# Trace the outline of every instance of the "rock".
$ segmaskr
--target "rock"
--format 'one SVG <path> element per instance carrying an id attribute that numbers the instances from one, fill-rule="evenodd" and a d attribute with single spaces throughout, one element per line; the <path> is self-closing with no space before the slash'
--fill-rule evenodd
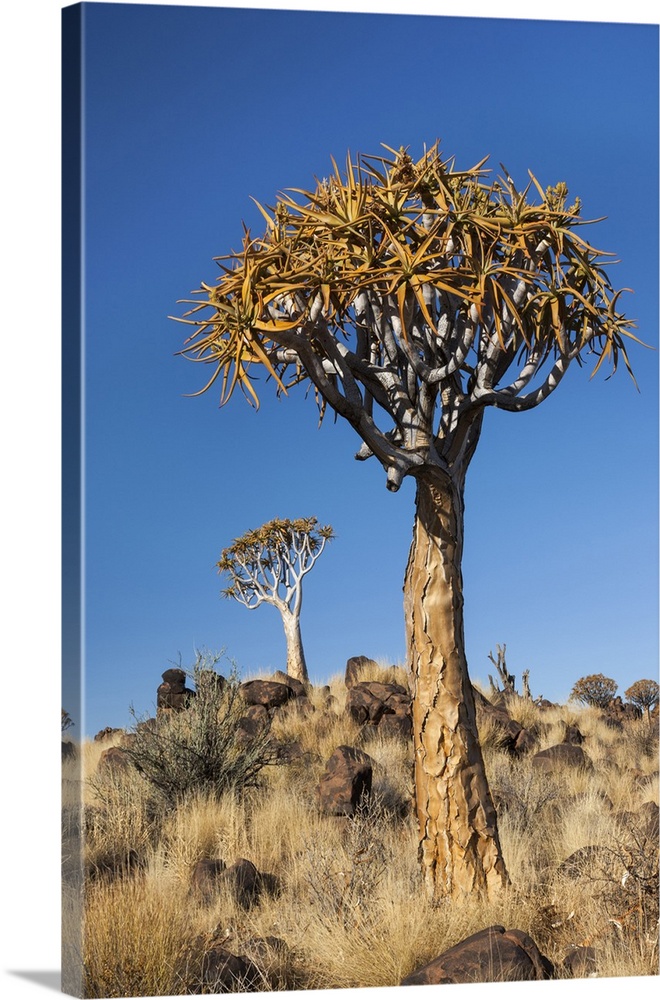
<path id="1" fill-rule="evenodd" d="M 221 859 L 201 859 L 195 865 L 192 871 L 190 881 L 192 890 L 200 894 L 208 901 L 217 890 L 219 877 L 226 869 L 226 863 Z"/>
<path id="2" fill-rule="evenodd" d="M 348 696 L 346 700 L 346 711 L 359 725 L 368 724 L 377 725 L 385 711 L 385 706 L 382 700 L 365 687 L 360 684 L 349 689 Z"/>
<path id="3" fill-rule="evenodd" d="M 610 849 L 601 845 L 587 845 L 575 851 L 558 866 L 557 871 L 559 875 L 572 881 L 583 879 L 590 881 L 602 879 L 605 874 L 613 881 L 617 881 L 620 877 L 619 870 L 622 866 Z"/>
<path id="4" fill-rule="evenodd" d="M 225 677 L 210 669 L 204 669 L 199 671 L 196 681 L 197 690 L 200 692 L 208 691 L 213 692 L 214 690 L 223 691 L 227 682 Z"/>
<path id="5" fill-rule="evenodd" d="M 373 759 L 359 749 L 347 746 L 340 746 L 334 752 L 326 764 L 326 769 L 320 780 L 317 790 L 319 805 L 322 811 L 328 815 L 353 816 L 360 802 L 368 798 L 371 792 L 373 772 Z"/>
<path id="6" fill-rule="evenodd" d="M 638 810 L 638 815 L 643 829 L 648 838 L 657 840 L 659 835 L 660 818 L 658 804 L 653 801 L 647 801 L 640 806 Z"/>
<path id="7" fill-rule="evenodd" d="M 77 755 L 77 749 L 75 744 L 69 740 L 63 740 L 62 743 L 61 757 L 62 761 L 75 759 Z"/>
<path id="8" fill-rule="evenodd" d="M 130 849 L 126 851 L 109 851 L 94 860 L 88 867 L 87 874 L 90 880 L 101 879 L 111 880 L 117 878 L 129 877 L 141 864 L 140 857 L 137 850 Z"/>
<path id="9" fill-rule="evenodd" d="M 94 737 L 94 742 L 100 742 L 110 738 L 116 735 L 121 735 L 124 731 L 120 728 L 114 728 L 108 726 L 98 732 Z"/>
<path id="10" fill-rule="evenodd" d="M 202 960 L 201 975 L 201 986 L 204 991 L 209 990 L 213 993 L 230 992 L 245 992 L 263 989 L 263 977 L 256 965 L 244 956 L 236 956 L 218 945 L 205 952 Z"/>
<path id="11" fill-rule="evenodd" d="M 238 746 L 244 749 L 250 745 L 264 730 L 264 724 L 260 719 L 247 716 L 240 717 L 236 725 L 236 741 Z"/>
<path id="12" fill-rule="evenodd" d="M 179 668 L 170 668 L 163 672 L 162 677 L 163 682 L 168 684 L 173 692 L 178 693 L 182 692 L 185 688 L 186 684 L 186 672 Z"/>
<path id="13" fill-rule="evenodd" d="M 565 733 L 563 739 L 563 743 L 577 745 L 581 745 L 584 741 L 584 736 L 576 726 L 566 724 L 565 729 Z"/>
<path id="14" fill-rule="evenodd" d="M 521 755 L 535 750 L 538 745 L 538 739 L 530 730 L 522 729 L 519 733 L 514 742 L 513 748 L 516 755 Z"/>
<path id="15" fill-rule="evenodd" d="M 188 706 L 195 692 L 186 687 L 186 673 L 182 669 L 172 668 L 165 671 L 162 675 L 162 682 L 157 689 L 157 713 L 172 711 L 181 711 Z"/>
<path id="16" fill-rule="evenodd" d="M 501 926 L 492 926 L 469 937 L 443 953 L 402 980 L 401 985 L 427 985 L 498 982 L 524 980 L 545 980 L 554 976 L 554 968 L 548 959 L 540 953 L 534 941 L 522 931 L 514 929 L 507 931 Z"/>
<path id="17" fill-rule="evenodd" d="M 561 968 L 573 978 L 584 978 L 597 974 L 596 957 L 595 951 L 592 947 L 582 946 L 576 946 L 564 957 Z"/>
<path id="18" fill-rule="evenodd" d="M 131 760 L 121 747 L 114 746 L 102 752 L 98 762 L 98 772 L 109 771 L 119 772 L 128 770 L 132 765 Z"/>
<path id="19" fill-rule="evenodd" d="M 373 660 L 365 656 L 361 655 L 348 658 L 345 670 L 345 684 L 348 689 L 352 688 L 354 684 L 358 682 L 364 671 L 369 670 L 376 672 L 379 670 L 378 664 Z"/>
<path id="20" fill-rule="evenodd" d="M 274 896 L 279 890 L 279 881 L 275 876 L 268 873 L 261 873 L 252 862 L 244 858 L 239 858 L 236 862 L 218 875 L 218 883 L 226 886 L 240 906 L 247 910 L 258 903 L 260 897 L 264 892 Z"/>
<path id="21" fill-rule="evenodd" d="M 528 748 L 529 738 L 522 739 L 520 750 L 517 749 L 517 742 L 523 731 L 523 727 L 510 717 L 509 713 L 503 705 L 494 705 L 483 695 L 477 689 L 473 688 L 477 713 L 477 720 L 478 726 L 486 719 L 499 729 L 499 735 L 502 750 L 512 754 L 524 752 L 524 748 Z"/>
<path id="22" fill-rule="evenodd" d="M 244 718 L 252 720 L 258 724 L 261 729 L 265 729 L 269 724 L 270 718 L 268 710 L 264 705 L 260 704 L 249 705 L 246 711 Z"/>
<path id="23" fill-rule="evenodd" d="M 290 685 L 274 681 L 257 679 L 240 684 L 240 692 L 247 705 L 262 705 L 270 710 L 284 704 L 295 695 Z"/>
<path id="24" fill-rule="evenodd" d="M 412 736 L 412 721 L 409 715 L 405 715 L 390 713 L 383 715 L 378 726 L 378 731 L 384 735 L 403 740 L 409 740 Z"/>
<path id="25" fill-rule="evenodd" d="M 591 770 L 593 766 L 591 761 L 580 747 L 571 743 L 561 743 L 536 753 L 532 759 L 532 766 L 546 773 L 552 773 L 563 767 L 580 768 Z"/>
<path id="26" fill-rule="evenodd" d="M 299 698 L 308 695 L 309 685 L 293 677 L 282 671 L 278 670 L 272 675 L 271 680 L 285 685 L 291 688 L 295 698 Z"/>

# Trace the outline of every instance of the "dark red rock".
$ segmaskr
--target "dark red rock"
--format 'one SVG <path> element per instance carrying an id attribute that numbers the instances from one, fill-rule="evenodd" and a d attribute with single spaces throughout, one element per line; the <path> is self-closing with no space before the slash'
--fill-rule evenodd
<path id="1" fill-rule="evenodd" d="M 405 715 L 390 713 L 383 715 L 378 726 L 378 731 L 385 735 L 404 740 L 409 740 L 412 736 L 412 720 L 409 715 Z"/>
<path id="2" fill-rule="evenodd" d="M 105 740 L 116 735 L 122 734 L 123 730 L 119 728 L 114 728 L 108 726 L 98 732 L 94 737 L 94 742 L 100 742 Z"/>
<path id="3" fill-rule="evenodd" d="M 365 687 L 361 685 L 354 685 L 349 691 L 346 701 L 346 712 L 360 725 L 368 723 L 377 725 L 385 711 L 385 706 L 382 700 Z"/>
<path id="4" fill-rule="evenodd" d="M 519 755 L 528 753 L 537 748 L 538 744 L 538 739 L 530 730 L 522 729 L 516 738 L 514 744 L 514 749 L 516 754 Z"/>
<path id="5" fill-rule="evenodd" d="M 195 865 L 192 871 L 190 880 L 193 891 L 198 892 L 208 900 L 218 889 L 218 883 L 219 877 L 226 869 L 226 863 L 221 859 L 201 859 Z"/>
<path id="6" fill-rule="evenodd" d="M 105 770 L 118 772 L 125 771 L 132 766 L 130 759 L 121 747 L 115 746 L 103 751 L 98 762 L 98 770 L 103 771 Z"/>
<path id="7" fill-rule="evenodd" d="M 242 908 L 247 910 L 258 902 L 263 892 L 274 896 L 279 888 L 279 881 L 274 875 L 260 872 L 252 862 L 244 858 L 240 858 L 233 864 L 218 875 L 218 882 L 228 887 L 232 895 Z"/>
<path id="8" fill-rule="evenodd" d="M 284 684 L 286 686 L 290 687 L 295 698 L 303 697 L 308 695 L 309 685 L 293 677 L 282 671 L 278 670 L 272 675 L 271 680 L 275 682 Z"/>
<path id="9" fill-rule="evenodd" d="M 596 953 L 593 947 L 585 946 L 575 946 L 564 958 L 562 962 L 562 969 L 573 978 L 584 978 L 597 973 Z"/>
<path id="10" fill-rule="evenodd" d="M 268 709 L 276 708 L 284 704 L 295 695 L 292 689 L 288 684 L 283 684 L 278 682 L 257 679 L 240 684 L 240 692 L 247 705 L 262 705 Z"/>
<path id="11" fill-rule="evenodd" d="M 533 940 L 523 932 L 515 929 L 507 931 L 501 926 L 493 926 L 474 934 L 443 953 L 402 980 L 401 985 L 427 985 L 498 982 L 525 980 L 548 980 L 554 973 L 552 965 L 546 957 L 541 954 Z"/>
<path id="12" fill-rule="evenodd" d="M 317 790 L 319 805 L 322 811 L 329 815 L 352 816 L 361 802 L 370 796 L 373 773 L 373 760 L 365 752 L 352 747 L 340 746 L 334 752 L 328 761 Z"/>
<path id="13" fill-rule="evenodd" d="M 370 658 L 362 655 L 352 657 L 347 660 L 345 671 L 345 686 L 350 689 L 357 682 L 365 670 L 371 670 L 375 672 L 379 670 L 378 664 Z"/>
<path id="14" fill-rule="evenodd" d="M 221 947 L 217 946 L 206 951 L 202 959 L 201 976 L 201 986 L 205 992 L 209 989 L 213 993 L 257 991 L 264 988 L 264 980 L 263 976 L 255 964 L 245 957 L 232 954 Z"/>
<path id="15" fill-rule="evenodd" d="M 561 743 L 536 753 L 532 759 L 532 766 L 546 773 L 552 773 L 563 767 L 582 768 L 590 771 L 593 767 L 591 760 L 584 752 L 581 747 L 571 743 Z"/>

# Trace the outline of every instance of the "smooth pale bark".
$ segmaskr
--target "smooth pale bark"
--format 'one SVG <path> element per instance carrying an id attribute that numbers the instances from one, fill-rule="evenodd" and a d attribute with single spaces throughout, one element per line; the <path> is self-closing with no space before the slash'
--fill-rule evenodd
<path id="1" fill-rule="evenodd" d="M 462 574 L 461 569 L 464 512 L 463 484 L 436 470 L 427 469 L 417 475 L 416 517 L 404 588 L 404 600 L 409 660 L 412 669 L 416 807 L 419 824 L 419 856 L 429 894 L 435 901 L 446 896 L 457 898 L 477 892 L 489 898 L 510 884 L 498 838 L 497 819 L 488 784 L 478 737 L 474 698 L 468 674 L 464 643 Z"/>
<path id="2" fill-rule="evenodd" d="M 285 606 L 281 610 L 287 648 L 287 667 L 286 672 L 292 677 L 303 682 L 308 682 L 308 674 L 303 650 L 300 627 L 300 615 L 289 611 Z"/>

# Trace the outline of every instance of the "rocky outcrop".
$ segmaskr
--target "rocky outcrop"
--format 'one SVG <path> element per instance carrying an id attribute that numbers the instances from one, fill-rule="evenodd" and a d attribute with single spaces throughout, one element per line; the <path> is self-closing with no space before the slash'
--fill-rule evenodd
<path id="1" fill-rule="evenodd" d="M 409 975 L 401 981 L 401 986 L 501 982 L 523 980 L 548 980 L 554 975 L 554 968 L 548 959 L 542 955 L 533 940 L 521 930 L 507 930 L 502 926 L 492 926 L 465 939 Z"/>

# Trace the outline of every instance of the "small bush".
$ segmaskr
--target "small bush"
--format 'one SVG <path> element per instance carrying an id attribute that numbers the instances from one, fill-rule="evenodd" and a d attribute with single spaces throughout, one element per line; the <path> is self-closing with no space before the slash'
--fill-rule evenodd
<path id="1" fill-rule="evenodd" d="M 138 720 L 134 714 L 135 724 L 123 750 L 125 756 L 170 805 L 174 805 L 188 795 L 206 792 L 218 794 L 228 789 L 242 789 L 255 785 L 260 771 L 277 760 L 277 747 L 270 735 L 268 726 L 256 734 L 248 736 L 241 726 L 246 707 L 241 697 L 239 680 L 234 669 L 227 679 L 214 671 L 220 655 L 198 653 L 195 665 L 189 675 L 195 686 L 195 693 L 186 709 L 176 712 L 161 713 L 156 720 Z"/>

